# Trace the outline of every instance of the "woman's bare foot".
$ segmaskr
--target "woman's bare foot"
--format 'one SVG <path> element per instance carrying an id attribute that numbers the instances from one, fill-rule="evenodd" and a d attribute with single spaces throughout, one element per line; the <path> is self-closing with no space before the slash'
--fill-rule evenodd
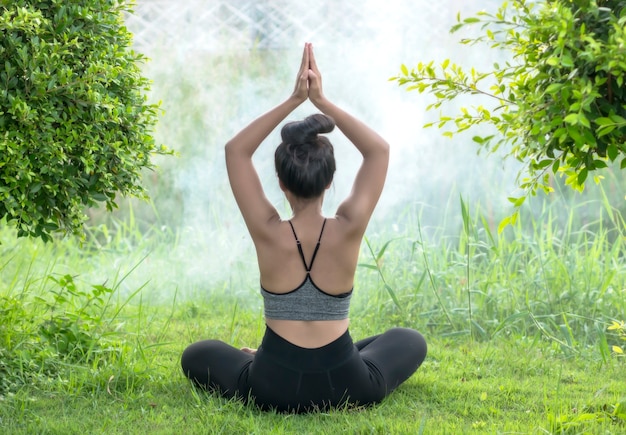
<path id="1" fill-rule="evenodd" d="M 252 354 L 252 355 L 256 354 L 257 350 L 258 349 L 247 348 L 249 347 L 244 347 L 240 349 L 246 353 Z"/>

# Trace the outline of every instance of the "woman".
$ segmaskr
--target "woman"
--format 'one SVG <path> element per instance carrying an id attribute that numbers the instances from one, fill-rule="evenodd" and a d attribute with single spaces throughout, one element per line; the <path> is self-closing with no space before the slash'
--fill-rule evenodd
<path id="1" fill-rule="evenodd" d="M 348 312 L 361 241 L 384 184 L 388 165 L 389 145 L 374 131 L 329 101 L 323 94 L 321 76 L 316 63 L 311 44 L 306 43 L 293 93 L 287 100 L 255 120 L 228 142 L 225 149 L 227 170 L 234 195 L 256 248 L 265 310 L 266 330 L 260 349 L 237 349 L 217 340 L 206 340 L 190 345 L 182 355 L 183 372 L 198 386 L 217 391 L 224 396 L 251 400 L 263 409 L 293 412 L 305 412 L 343 405 L 369 405 L 380 401 L 415 372 L 426 356 L 427 348 L 424 338 L 413 329 L 395 328 L 382 334 L 353 343 L 348 330 Z M 292 208 L 293 218 L 284 222 L 266 197 L 251 158 L 263 140 L 295 109 L 308 99 L 323 113 L 310 116 L 303 121 L 287 123 L 281 131 L 282 142 L 275 151 L 275 164 L 280 186 Z M 335 124 L 364 156 L 351 192 L 338 208 L 334 217 L 322 216 L 324 193 L 331 183 L 335 169 L 333 147 L 323 134 L 332 131 Z"/>

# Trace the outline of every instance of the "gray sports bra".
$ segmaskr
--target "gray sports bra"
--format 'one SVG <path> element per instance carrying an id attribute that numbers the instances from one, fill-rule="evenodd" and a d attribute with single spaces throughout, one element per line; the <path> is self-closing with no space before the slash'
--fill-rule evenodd
<path id="1" fill-rule="evenodd" d="M 338 295 L 332 295 L 325 292 L 315 285 L 310 275 L 311 269 L 320 245 L 322 235 L 326 222 L 325 218 L 310 264 L 306 263 L 301 245 L 292 223 L 288 220 L 297 243 L 298 250 L 306 271 L 306 276 L 303 282 L 295 289 L 286 293 L 279 294 L 270 292 L 261 287 L 261 291 L 264 301 L 264 309 L 265 317 L 269 319 L 292 320 L 342 320 L 348 317 L 350 303 L 352 291 Z"/>

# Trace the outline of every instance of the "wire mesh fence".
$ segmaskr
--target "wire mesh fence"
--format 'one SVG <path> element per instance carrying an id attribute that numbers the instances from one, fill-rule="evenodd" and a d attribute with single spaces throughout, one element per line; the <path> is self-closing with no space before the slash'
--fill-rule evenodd
<path id="1" fill-rule="evenodd" d="M 459 0 L 426 1 L 422 0 L 319 0 L 312 2 L 305 2 L 289 0 L 172 0 L 137 0 L 133 13 L 127 17 L 127 25 L 135 36 L 135 47 L 141 51 L 148 51 L 155 46 L 176 47 L 177 51 L 197 50 L 218 51 L 249 48 L 278 49 L 289 47 L 306 40 L 342 41 L 349 40 L 360 42 L 377 41 L 381 34 L 387 34 L 391 31 L 396 35 L 436 44 L 435 35 L 448 31 L 450 19 L 458 11 L 470 13 L 492 1 L 470 2 Z"/>

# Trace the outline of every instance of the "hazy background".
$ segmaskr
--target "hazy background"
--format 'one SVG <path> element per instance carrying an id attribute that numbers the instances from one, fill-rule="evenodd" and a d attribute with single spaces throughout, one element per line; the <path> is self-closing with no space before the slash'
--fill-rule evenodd
<path id="1" fill-rule="evenodd" d="M 437 129 L 422 129 L 422 125 L 438 116 L 423 110 L 435 97 L 406 91 L 388 78 L 397 75 L 403 62 L 410 68 L 419 62 L 451 60 L 465 66 L 487 69 L 504 54 L 482 47 L 467 47 L 457 42 L 470 33 L 449 34 L 459 12 L 464 18 L 482 9 L 496 10 L 501 1 L 442 0 L 438 1 L 390 0 L 297 2 L 282 0 L 138 0 L 133 14 L 126 18 L 127 27 L 135 36 L 135 49 L 151 58 L 143 70 L 153 82 L 150 100 L 161 101 L 164 112 L 156 133 L 157 141 L 177 151 L 180 156 L 157 159 L 158 170 L 147 174 L 144 182 L 153 200 L 152 204 L 122 201 L 118 218 L 132 211 L 140 226 L 168 234 L 168 246 L 158 248 L 166 255 L 146 254 L 136 279 L 150 279 L 153 295 L 169 295 L 176 290 L 181 297 L 190 297 L 221 284 L 246 295 L 258 287 L 258 274 L 252 245 L 229 188 L 223 158 L 223 145 L 250 121 L 291 95 L 304 42 L 313 42 L 327 97 L 374 128 L 391 143 L 391 162 L 387 184 L 366 235 L 378 244 L 395 237 L 415 238 L 419 224 L 427 236 L 443 241 L 448 233 L 458 235 L 461 223 L 459 197 L 463 196 L 473 211 L 480 207 L 493 229 L 512 209 L 506 198 L 515 192 L 516 161 L 503 162 L 498 155 L 477 155 L 478 147 L 470 139 L 476 132 L 450 140 Z M 326 197 L 325 212 L 330 215 L 347 193 L 361 157 L 337 130 L 329 135 L 336 148 L 338 167 L 335 182 Z M 285 218 L 290 214 L 277 183 L 273 166 L 273 150 L 280 140 L 278 128 L 259 149 L 255 161 L 268 195 Z M 288 120 L 301 118 L 316 111 L 307 101 Z M 94 222 L 110 219 L 94 213 Z M 469 104 L 485 103 L 474 98 Z M 444 111 L 455 112 L 449 105 Z"/>
<path id="2" fill-rule="evenodd" d="M 447 202 L 453 188 L 471 199 L 489 200 L 497 208 L 503 206 L 501 192 L 509 192 L 512 186 L 510 177 L 502 174 L 502 162 L 495 158 L 487 160 L 475 157 L 477 149 L 469 137 L 452 140 L 443 138 L 439 131 L 420 128 L 433 114 L 424 115 L 424 108 L 433 98 L 405 91 L 387 79 L 397 74 L 402 63 L 412 66 L 420 61 L 451 59 L 458 63 L 488 68 L 497 54 L 484 48 L 470 49 L 457 43 L 460 36 L 448 34 L 460 10 L 464 17 L 481 7 L 496 6 L 494 1 L 471 2 L 454 0 L 435 2 L 399 0 L 383 1 L 319 1 L 312 4 L 292 1 L 188 1 L 184 2 L 139 0 L 135 15 L 128 18 L 128 27 L 135 35 L 136 49 L 153 59 L 146 67 L 146 74 L 154 80 L 152 98 L 163 101 L 164 114 L 157 138 L 181 153 L 182 161 L 163 163 L 176 165 L 174 187 L 181 192 L 185 223 L 193 222 L 206 211 L 206 201 L 226 183 L 223 171 L 222 146 L 230 137 L 254 118 L 286 98 L 292 90 L 304 41 L 314 42 L 327 96 L 381 133 L 392 144 L 392 159 L 389 180 L 376 216 L 383 217 L 391 210 L 416 202 L 439 208 Z M 327 209 L 330 213 L 349 190 L 352 177 L 361 159 L 339 133 L 330 135 L 336 145 L 340 161 L 336 182 L 327 199 Z M 283 199 L 276 188 L 271 157 L 278 140 L 278 129 L 258 155 L 259 170 L 275 203 Z M 308 102 L 297 110 L 290 120 L 305 116 L 317 110 Z"/>

